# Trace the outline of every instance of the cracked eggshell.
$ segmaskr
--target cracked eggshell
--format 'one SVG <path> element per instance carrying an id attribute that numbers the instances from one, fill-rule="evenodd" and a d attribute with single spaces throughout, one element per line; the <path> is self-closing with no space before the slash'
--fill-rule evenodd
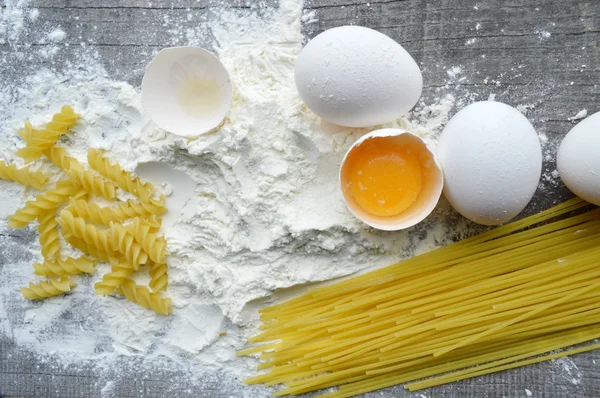
<path id="1" fill-rule="evenodd" d="M 368 28 L 356 26 L 342 26 L 325 31 L 314 38 L 302 49 L 296 61 L 295 80 L 297 88 L 304 102 L 315 114 L 334 124 L 350 127 L 366 127 L 390 122 L 402 116 L 412 109 L 419 99 L 422 91 L 422 75 L 418 65 L 408 52 L 399 44 L 388 36 Z"/>
<path id="2" fill-rule="evenodd" d="M 342 161 L 340 169 L 339 179 L 343 200 L 352 214 L 367 225 L 381 230 L 392 231 L 406 229 L 424 220 L 435 208 L 441 195 L 444 182 L 442 169 L 434 153 L 421 138 L 405 130 L 388 128 L 373 131 L 361 137 L 349 148 Z M 408 209 L 397 215 L 388 217 L 374 215 L 362 209 L 344 188 L 348 182 L 345 168 L 349 154 L 363 143 L 369 139 L 392 140 L 417 145 L 423 149 L 423 153 L 426 158 L 422 159 L 422 164 L 428 165 L 423 169 L 424 176 L 422 188 L 416 200 Z"/>
<path id="3" fill-rule="evenodd" d="M 588 117 L 572 128 L 562 141 L 557 154 L 557 169 L 562 180 L 567 187 L 574 193 L 581 198 L 596 205 L 600 205 L 600 111 Z"/>
<path id="4" fill-rule="evenodd" d="M 152 120 L 157 126 L 174 134 L 187 137 L 194 137 L 208 132 L 219 126 L 229 111 L 233 98 L 231 81 L 228 72 L 216 56 L 203 48 L 195 47 L 174 47 L 161 50 L 149 64 L 142 81 L 142 106 Z M 203 110 L 203 112 L 192 113 L 187 105 L 196 106 L 195 110 Z"/>
<path id="5" fill-rule="evenodd" d="M 472 104 L 459 111 L 448 123 L 441 134 L 436 152 L 444 170 L 445 183 L 444 194 L 453 207 L 465 217 L 477 223 L 487 225 L 496 225 L 509 221 L 523 210 L 532 198 L 538 186 L 542 168 L 542 154 L 540 142 L 534 128 L 524 115 L 511 106 L 498 102 L 485 101 Z"/>

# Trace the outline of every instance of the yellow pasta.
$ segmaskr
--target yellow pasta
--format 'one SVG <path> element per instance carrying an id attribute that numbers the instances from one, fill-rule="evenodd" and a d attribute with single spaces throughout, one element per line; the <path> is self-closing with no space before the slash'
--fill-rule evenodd
<path id="1" fill-rule="evenodd" d="M 81 164 L 75 158 L 67 156 L 65 148 L 55 147 L 46 150 L 44 153 L 52 162 L 56 166 L 60 169 L 66 172 L 70 169 L 72 164 Z"/>
<path id="2" fill-rule="evenodd" d="M 30 186 L 36 189 L 40 190 L 44 189 L 47 179 L 46 175 L 39 171 L 30 171 L 29 167 L 18 168 L 13 164 L 7 165 L 6 162 L 0 160 L 0 179 L 9 180 L 14 181 L 26 186 Z"/>
<path id="3" fill-rule="evenodd" d="M 27 146 L 17 152 L 17 156 L 22 157 L 27 163 L 40 158 L 46 150 L 52 147 L 62 135 L 66 133 L 76 122 L 80 116 L 74 112 L 71 106 L 64 105 L 59 113 L 55 114 L 50 122 L 46 124 L 45 128 L 40 130 L 33 129 L 30 123 L 26 121 L 25 128 L 18 133 L 26 142 Z"/>
<path id="4" fill-rule="evenodd" d="M 152 199 L 146 202 L 140 202 L 136 200 L 131 200 L 119 203 L 117 207 L 112 207 L 111 210 L 118 219 L 122 221 L 137 217 L 147 217 L 153 215 L 159 216 L 167 212 L 164 206 L 165 199 L 162 195 L 158 200 Z"/>
<path id="5" fill-rule="evenodd" d="M 70 203 L 69 210 L 77 216 L 87 219 L 95 223 L 109 226 L 111 222 L 121 223 L 131 218 L 142 216 L 147 217 L 147 222 L 152 224 L 153 228 L 156 224 L 160 229 L 160 222 L 155 214 L 143 210 L 148 207 L 153 210 L 160 208 L 161 215 L 164 207 L 156 205 L 152 203 L 142 203 L 135 201 L 121 202 L 116 206 L 107 206 L 101 207 L 96 204 L 87 202 L 86 200 L 76 200 L 72 199 Z"/>
<path id="6" fill-rule="evenodd" d="M 8 217 L 9 221 L 9 227 L 17 229 L 23 228 L 26 226 L 36 218 L 47 212 L 55 210 L 59 205 L 67 200 L 70 196 L 74 194 L 76 187 L 71 181 L 59 181 L 56 185 L 55 189 L 47 191 L 44 193 L 37 196 L 35 200 L 26 202 L 25 208 L 18 210 L 15 214 Z"/>
<path id="7" fill-rule="evenodd" d="M 88 162 L 91 168 L 95 169 L 102 176 L 109 179 L 117 184 L 122 189 L 140 198 L 143 202 L 147 202 L 154 195 L 154 187 L 148 182 L 142 182 L 139 177 L 133 177 L 131 173 L 123 170 L 118 163 L 111 163 L 104 155 L 101 151 L 90 148 L 88 151 Z"/>
<path id="8" fill-rule="evenodd" d="M 123 260 L 117 260 L 113 258 L 111 261 L 112 266 L 110 272 L 104 275 L 101 281 L 96 283 L 94 287 L 98 295 L 108 295 L 112 293 L 127 280 L 136 269 L 133 265 Z"/>
<path id="9" fill-rule="evenodd" d="M 88 243 L 81 239 L 75 237 L 67 231 L 63 231 L 63 236 L 68 243 L 75 248 L 83 252 L 83 253 L 99 260 L 106 263 L 111 263 L 111 257 L 119 254 L 113 251 L 109 252 L 100 249 L 94 245 Z"/>
<path id="10" fill-rule="evenodd" d="M 125 227 L 127 232 L 140 244 L 143 250 L 147 253 L 149 258 L 155 263 L 164 263 L 165 261 L 167 243 L 164 237 L 160 236 L 157 236 L 156 231 L 161 225 L 158 223 L 138 218 L 136 218 L 132 224 Z"/>
<path id="11" fill-rule="evenodd" d="M 561 348 L 600 338 L 600 271 L 600 210 L 583 211 L 586 204 L 577 198 L 544 212 L 435 251 L 313 291 L 292 300 L 261 310 L 262 332 L 249 340 L 263 345 L 241 351 L 239 355 L 259 354 L 263 362 L 258 369 L 269 369 L 267 373 L 248 379 L 247 383 L 285 384 L 285 388 L 273 395 L 301 394 L 336 386 L 341 389 L 324 395 L 328 397 L 349 397 L 397 384 L 411 382 L 406 387 L 411 391 L 539 361 L 536 356 Z M 577 209 L 579 214 L 564 216 Z"/>
<path id="12" fill-rule="evenodd" d="M 84 273 L 89 274 L 93 273 L 94 267 L 97 262 L 87 257 L 81 257 L 77 258 L 69 257 L 65 259 L 57 259 L 53 261 L 46 260 L 42 263 L 34 263 L 33 265 L 35 274 L 42 276 L 55 276 L 74 275 Z"/>
<path id="13" fill-rule="evenodd" d="M 28 287 L 24 287 L 20 289 L 23 296 L 27 299 L 33 300 L 46 298 L 67 293 L 77 284 L 68 277 L 64 276 L 59 279 L 50 279 L 47 281 L 43 281 L 37 284 L 31 282 Z"/>
<path id="14" fill-rule="evenodd" d="M 66 172 L 72 179 L 74 181 L 81 185 L 84 189 L 95 194 L 96 195 L 101 196 L 108 200 L 114 200 L 116 195 L 116 184 L 106 180 L 102 177 L 97 176 L 91 171 L 86 169 L 79 163 L 70 162 L 69 168 Z"/>
<path id="15" fill-rule="evenodd" d="M 98 249 L 104 252 L 109 253 L 113 251 L 113 247 L 110 242 L 109 235 L 106 230 L 101 229 L 92 224 L 86 223 L 84 219 L 80 217 L 74 217 L 72 213 L 66 209 L 61 211 L 58 221 L 65 233 L 73 236 L 84 241 L 88 244 L 94 246 Z"/>
<path id="16" fill-rule="evenodd" d="M 157 292 L 166 291 L 168 284 L 168 268 L 167 264 L 161 263 L 152 263 L 150 266 L 149 274 L 151 278 L 149 285 L 153 292 Z"/>
<path id="17" fill-rule="evenodd" d="M 90 203 L 85 200 L 76 200 L 72 198 L 68 210 L 77 217 L 81 217 L 94 223 L 101 224 L 109 226 L 111 222 L 120 222 L 125 220 L 119 219 L 110 207 L 101 207 L 94 203 Z"/>
<path id="18" fill-rule="evenodd" d="M 122 254 L 128 262 L 129 262 L 137 269 L 141 264 L 145 264 L 148 260 L 148 254 L 144 251 L 142 247 L 128 231 L 125 227 L 118 223 L 111 223 L 110 229 L 112 246 Z"/>
<path id="19" fill-rule="evenodd" d="M 55 188 L 37 196 L 35 200 L 26 202 L 25 207 L 9 217 L 9 227 L 22 228 L 37 218 L 39 222 L 39 240 L 44 261 L 33 264 L 35 274 L 51 278 L 39 283 L 32 283 L 20 290 L 27 299 L 40 299 L 57 295 L 70 291 L 76 285 L 68 276 L 79 274 L 92 274 L 98 260 L 112 264 L 112 269 L 95 286 L 96 293 L 103 295 L 112 294 L 118 287 L 120 293 L 133 302 L 162 314 L 169 314 L 171 310 L 171 300 L 160 295 L 168 286 L 168 266 L 164 263 L 166 252 L 165 238 L 157 236 L 162 224 L 161 216 L 166 212 L 164 195 L 155 199 L 155 188 L 149 183 L 145 183 L 122 168 L 119 164 L 110 162 L 103 152 L 90 149 L 88 153 L 89 166 L 98 172 L 100 176 L 67 154 L 67 149 L 54 146 L 61 136 L 76 123 L 79 117 L 70 106 L 64 106 L 43 129 L 34 129 L 30 122 L 26 122 L 19 134 L 27 146 L 16 153 L 28 163 L 44 156 L 69 177 L 68 180 L 58 182 Z M 0 160 L 0 179 L 12 180 L 37 189 L 44 189 L 47 178 L 43 173 L 26 168 L 19 168 Z M 148 263 L 150 279 L 149 287 L 138 286 L 129 278 L 141 265 Z M 65 240 L 74 248 L 89 256 L 61 258 L 60 232 Z M 116 199 L 116 191 L 118 187 L 140 198 L 123 202 Z M 89 201 L 90 193 L 101 197 L 116 204 L 103 207 Z M 132 223 L 126 227 L 121 224 L 131 219 Z M 67 200 L 70 205 L 61 208 Z"/>
<path id="20" fill-rule="evenodd" d="M 58 223 L 56 222 L 55 209 L 51 209 L 42 214 L 38 217 L 39 225 L 38 229 L 39 235 L 39 240 L 43 257 L 47 259 L 51 259 L 57 256 L 60 250 L 59 234 L 57 229 Z"/>
<path id="21" fill-rule="evenodd" d="M 137 286 L 134 281 L 130 279 L 126 279 L 118 289 L 118 293 L 122 295 L 130 301 L 134 302 L 145 308 L 150 309 L 160 314 L 167 315 L 171 313 L 171 298 L 163 298 L 160 293 L 153 293 L 147 288 L 143 286 Z"/>

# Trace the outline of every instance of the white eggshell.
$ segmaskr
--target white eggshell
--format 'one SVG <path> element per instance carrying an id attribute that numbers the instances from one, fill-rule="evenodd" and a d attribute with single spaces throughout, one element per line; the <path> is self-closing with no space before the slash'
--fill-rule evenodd
<path id="1" fill-rule="evenodd" d="M 449 122 L 441 134 L 437 150 L 438 157 L 444 169 L 444 194 L 453 207 L 465 217 L 475 222 L 486 225 L 497 225 L 510 220 L 523 210 L 534 195 L 540 179 L 542 166 L 542 154 L 539 139 L 532 125 L 523 114 L 508 105 L 498 102 L 484 101 L 469 105 L 456 114 Z"/>
<path id="2" fill-rule="evenodd" d="M 596 205 L 600 205 L 600 111 L 585 119 L 578 124 L 566 135 L 561 144 L 557 156 L 557 168 L 561 178 L 565 185 L 575 194 L 585 200 Z"/>
<path id="3" fill-rule="evenodd" d="M 376 125 L 392 121 L 402 116 L 412 109 L 419 99 L 422 91 L 422 76 L 418 65 L 407 51 L 390 37 L 371 29 L 357 26 L 343 26 L 325 31 L 314 38 L 303 49 L 296 60 L 295 79 L 297 88 L 303 100 L 314 113 L 331 123 L 351 127 L 363 127 Z"/>
<path id="4" fill-rule="evenodd" d="M 194 137 L 210 131 L 219 126 L 229 111 L 233 98 L 232 87 L 228 72 L 216 56 L 203 48 L 195 47 L 174 47 L 161 50 L 149 64 L 142 81 L 142 106 L 154 123 L 163 129 L 175 134 L 188 137 Z M 209 113 L 200 116 L 189 114 L 181 103 L 187 99 L 178 98 L 178 89 L 188 80 L 197 80 L 211 84 L 215 92 L 215 98 L 204 99 L 215 105 Z M 202 93 L 202 88 L 195 91 Z"/>
<path id="5" fill-rule="evenodd" d="M 424 220 L 434 209 L 438 202 L 441 195 L 444 182 L 442 168 L 432 151 L 421 138 L 405 130 L 388 128 L 373 131 L 358 139 L 348 150 L 342 161 L 339 178 L 342 195 L 343 199 L 351 213 L 369 226 L 382 230 L 391 231 L 406 229 Z M 370 139 L 384 139 L 407 143 L 420 146 L 425 150 L 427 165 L 423 171 L 424 183 L 417 199 L 414 204 L 400 214 L 391 217 L 377 216 L 369 213 L 362 209 L 355 201 L 343 188 L 347 182 L 344 177 L 348 156 L 362 144 Z"/>

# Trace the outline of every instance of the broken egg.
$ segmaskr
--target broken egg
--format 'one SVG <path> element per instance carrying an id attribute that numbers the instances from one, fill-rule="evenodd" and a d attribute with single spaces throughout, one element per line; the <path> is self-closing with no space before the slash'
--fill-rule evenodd
<path id="1" fill-rule="evenodd" d="M 433 153 L 421 138 L 407 131 L 398 129 L 383 129 L 374 131 L 360 138 L 348 151 L 343 159 L 340 171 L 340 182 L 343 198 L 349 210 L 359 219 L 372 227 L 383 230 L 398 230 L 410 227 L 421 221 L 433 211 L 441 195 L 443 184 L 443 175 L 442 170 Z"/>
<path id="2" fill-rule="evenodd" d="M 154 123 L 161 128 L 177 135 L 188 137 L 194 137 L 208 132 L 219 126 L 229 111 L 232 101 L 232 87 L 228 72 L 216 56 L 204 49 L 197 47 L 174 47 L 161 50 L 147 67 L 142 83 L 142 106 Z"/>

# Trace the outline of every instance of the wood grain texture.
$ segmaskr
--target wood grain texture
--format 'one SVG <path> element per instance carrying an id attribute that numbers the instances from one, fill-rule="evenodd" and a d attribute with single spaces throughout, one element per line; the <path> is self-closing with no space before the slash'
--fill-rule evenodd
<path id="1" fill-rule="evenodd" d="M 538 131 L 548 138 L 546 146 L 549 157 L 544 163 L 544 173 L 555 170 L 554 152 L 561 139 L 574 124 L 567 119 L 585 108 L 590 114 L 600 110 L 600 2 L 596 0 L 501 0 L 378 0 L 368 1 L 346 0 L 306 0 L 306 12 L 313 12 L 317 22 L 306 24 L 304 30 L 308 38 L 335 26 L 353 24 L 371 27 L 389 35 L 405 46 L 422 67 L 424 78 L 424 102 L 429 103 L 449 93 L 462 100 L 486 99 L 492 94 L 500 101 L 516 106 L 525 106 L 528 116 Z M 160 47 L 191 44 L 181 32 L 191 28 L 207 39 L 192 44 L 210 46 L 212 42 L 206 23 L 223 0 L 104 0 L 32 0 L 31 6 L 39 9 L 41 19 L 46 22 L 42 29 L 26 32 L 17 42 L 0 44 L 0 55 L 5 61 L 0 68 L 0 78 L 7 82 L 34 71 L 40 63 L 24 64 L 14 56 L 15 49 L 24 49 L 29 42 L 34 46 L 49 46 L 43 39 L 50 28 L 60 24 L 68 35 L 52 67 L 72 67 L 82 46 L 97 54 L 112 77 L 139 84 L 146 64 Z M 526 388 L 536 397 L 600 397 L 600 352 L 575 355 L 570 362 L 556 361 L 477 378 L 412 394 L 396 387 L 364 395 L 370 397 L 427 397 L 435 398 L 526 397 Z M 64 367 L 50 361 L 42 363 L 10 342 L 10 336 L 0 335 L 0 396 L 37 397 L 101 397 L 106 378 L 86 365 Z M 223 397 L 243 395 L 228 389 L 222 374 L 205 381 L 202 388 L 193 387 L 187 383 L 187 376 L 161 369 L 148 373 L 138 371 L 134 360 L 127 364 L 130 374 L 116 379 L 113 392 L 118 397 Z M 540 188 L 525 214 L 537 212 L 571 196 L 562 184 L 541 180 Z M 0 255 L 0 269 L 18 257 L 32 255 L 22 248 L 36 237 L 33 231 L 3 232 L 4 224 L 0 224 L 0 233 L 15 235 L 11 241 L 15 248 Z M 273 5 L 276 1 L 237 0 L 228 3 L 231 8 L 256 9 L 258 4 Z M 189 13 L 192 17 L 179 29 L 169 29 L 169 20 L 178 20 Z M 243 396 L 268 396 L 265 389 L 248 387 Z M 24 316 L 22 309 L 12 308 L 17 316 Z M 562 365 L 567 363 L 571 369 L 567 372 Z"/>

